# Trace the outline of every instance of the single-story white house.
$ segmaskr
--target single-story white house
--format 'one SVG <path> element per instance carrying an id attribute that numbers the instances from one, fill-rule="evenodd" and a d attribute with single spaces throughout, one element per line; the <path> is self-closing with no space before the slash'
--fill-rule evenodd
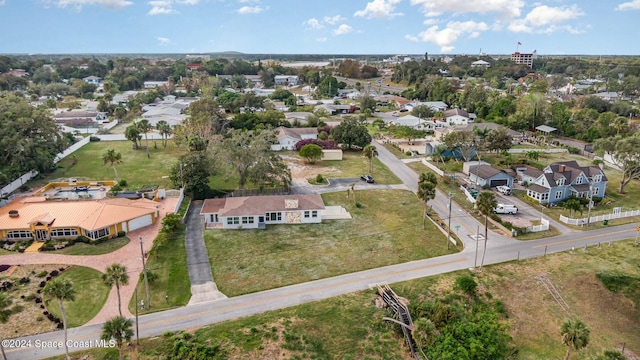
<path id="1" fill-rule="evenodd" d="M 200 214 L 205 217 L 205 222 L 208 227 L 216 227 L 226 229 L 262 229 L 271 224 L 295 224 L 320 223 L 325 209 L 324 203 L 320 195 L 295 195 L 290 195 L 235 197 L 205 200 Z"/>
<path id="2" fill-rule="evenodd" d="M 271 149 L 275 151 L 286 150 L 294 150 L 296 143 L 302 140 L 309 139 L 318 139 L 318 132 L 317 128 L 287 128 L 282 126 L 275 129 L 277 133 L 277 137 L 278 143 L 271 145 Z"/>

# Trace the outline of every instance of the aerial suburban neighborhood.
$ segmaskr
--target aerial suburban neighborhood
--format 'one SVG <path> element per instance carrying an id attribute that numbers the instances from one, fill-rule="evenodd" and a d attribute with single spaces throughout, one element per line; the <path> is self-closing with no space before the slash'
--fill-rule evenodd
<path id="1" fill-rule="evenodd" d="M 599 13 L 629 19 L 640 10 L 639 0 L 602 5 L 488 1 L 483 9 L 467 3 L 454 10 L 448 2 L 379 0 L 334 6 L 353 15 L 308 16 L 287 36 L 244 19 L 284 10 L 275 2 L 232 2 L 154 1 L 145 4 L 116 0 L 51 1 L 47 6 L 6 0 L 0 6 L 7 14 L 28 11 L 37 17 L 48 8 L 73 23 L 94 9 L 130 31 L 118 45 L 95 33 L 109 51 L 96 51 L 75 34 L 61 36 L 59 51 L 25 33 L 33 52 L 12 40 L 0 58 L 0 329 L 2 359 L 589 359 L 640 359 L 640 56 L 615 51 L 632 30 L 604 44 L 602 56 L 581 34 L 597 34 L 573 20 Z M 220 23 L 211 45 L 261 49 L 273 40 L 273 51 L 187 51 L 195 33 L 185 33 L 183 28 L 200 26 L 196 9 L 208 9 Z M 181 18 L 173 36 L 157 35 L 158 48 L 129 48 L 146 21 L 161 16 Z M 140 25 L 128 25 L 110 16 L 137 11 L 149 6 Z M 367 32 L 378 36 L 377 41 L 340 42 L 342 51 L 324 45 Z M 382 24 L 396 24 L 403 37 L 383 29 Z M 399 28 L 398 18 L 424 24 Z M 488 53 L 479 47 L 507 42 Z M 0 22 L 19 24 L 0 11 Z M 247 46 L 246 30 L 259 41 Z"/>

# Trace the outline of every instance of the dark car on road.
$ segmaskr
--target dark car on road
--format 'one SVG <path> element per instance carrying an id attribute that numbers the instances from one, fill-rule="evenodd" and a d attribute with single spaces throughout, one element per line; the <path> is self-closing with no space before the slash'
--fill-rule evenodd
<path id="1" fill-rule="evenodd" d="M 374 180 L 372 176 L 370 175 L 362 175 L 361 178 L 361 180 L 366 181 L 368 183 L 374 183 Z"/>

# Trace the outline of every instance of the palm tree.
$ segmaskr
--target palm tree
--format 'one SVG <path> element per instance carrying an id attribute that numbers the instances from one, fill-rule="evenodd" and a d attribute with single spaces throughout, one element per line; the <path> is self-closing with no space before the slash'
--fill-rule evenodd
<path id="1" fill-rule="evenodd" d="M 150 158 L 147 133 L 154 127 L 149 123 L 148 119 L 143 119 L 136 124 L 136 125 L 140 131 L 144 134 L 146 143 L 147 151 L 147 157 Z"/>
<path id="2" fill-rule="evenodd" d="M 67 360 L 70 360 L 68 347 L 67 342 L 67 325 L 66 314 L 64 308 L 63 301 L 75 301 L 75 291 L 73 288 L 73 284 L 68 280 L 55 279 L 55 280 L 50 281 L 44 290 L 44 294 L 58 299 L 61 312 L 63 320 L 64 338 L 66 357 Z"/>
<path id="3" fill-rule="evenodd" d="M 590 330 L 581 320 L 577 319 L 567 319 L 563 324 L 561 328 L 562 342 L 564 345 L 568 346 L 568 348 L 564 359 L 567 360 L 569 359 L 572 346 L 575 350 L 579 350 L 586 347 L 589 341 Z"/>
<path id="4" fill-rule="evenodd" d="M 108 267 L 103 275 L 103 280 L 107 286 L 111 287 L 115 284 L 117 292 L 119 312 L 120 316 L 122 316 L 121 306 L 120 285 L 127 285 L 128 283 L 129 277 L 126 270 L 126 267 L 118 263 L 114 263 Z"/>
<path id="5" fill-rule="evenodd" d="M 369 160 L 369 173 L 372 174 L 373 172 L 373 158 L 378 156 L 378 152 L 376 147 L 373 145 L 367 145 L 363 148 L 363 152 L 365 155 Z"/>
<path id="6" fill-rule="evenodd" d="M 113 340 L 115 341 L 119 351 L 119 359 L 122 360 L 124 359 L 124 355 L 122 350 L 122 346 L 125 341 L 130 341 L 134 333 L 132 329 L 132 321 L 121 316 L 119 316 L 109 320 L 103 325 L 101 339 L 107 341 Z"/>
<path id="7" fill-rule="evenodd" d="M 4 293 L 0 293 L 0 323 L 6 323 L 11 315 L 11 311 L 7 309 L 12 303 L 12 301 L 6 297 Z M 3 345 L 0 343 L 0 350 L 2 354 L 4 360 L 8 359 L 7 358 L 4 349 Z"/>
<path id="8" fill-rule="evenodd" d="M 428 201 L 434 199 L 436 194 L 436 187 L 434 183 L 428 182 L 420 182 L 419 185 L 417 196 L 423 203 L 423 229 L 426 230 L 426 220 L 428 212 L 427 209 L 427 205 Z"/>
<path id="9" fill-rule="evenodd" d="M 113 149 L 109 149 L 105 154 L 104 153 L 102 158 L 103 162 L 103 165 L 110 163 L 114 171 L 115 175 L 115 180 L 118 181 L 118 175 L 117 170 L 114 164 L 118 164 L 122 163 L 121 157 L 122 159 L 121 153 L 117 152 Z"/>
<path id="10" fill-rule="evenodd" d="M 137 150 L 139 147 L 137 142 L 141 139 L 140 130 L 136 124 L 134 124 L 129 126 L 125 129 L 125 135 L 126 139 L 132 141 L 134 145 L 134 150 Z"/>
<path id="11" fill-rule="evenodd" d="M 484 246 L 480 270 L 482 273 L 485 257 L 487 244 L 488 230 L 488 220 L 489 214 L 493 212 L 497 205 L 497 201 L 494 193 L 490 191 L 484 191 L 478 194 L 476 204 L 481 214 L 485 215 L 485 225 Z"/>
<path id="12" fill-rule="evenodd" d="M 419 184 L 425 182 L 429 182 L 435 185 L 437 185 L 437 178 L 435 174 L 431 172 L 427 172 L 425 173 L 421 173 L 419 179 Z"/>
<path id="13" fill-rule="evenodd" d="M 171 127 L 166 121 L 162 120 L 157 123 L 156 127 L 162 136 L 163 140 L 163 147 L 166 148 L 168 136 L 172 133 L 172 131 Z"/>

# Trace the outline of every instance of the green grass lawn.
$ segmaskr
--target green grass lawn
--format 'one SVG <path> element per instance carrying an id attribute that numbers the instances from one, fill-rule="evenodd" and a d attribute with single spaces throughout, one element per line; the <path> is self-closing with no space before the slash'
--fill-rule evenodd
<path id="1" fill-rule="evenodd" d="M 113 149 L 122 155 L 122 163 L 115 165 L 120 179 L 126 179 L 130 189 L 136 189 L 143 185 L 155 184 L 166 187 L 172 188 L 172 184 L 168 177 L 172 166 L 177 162 L 179 157 L 186 152 L 186 148 L 177 146 L 170 140 L 165 150 L 158 141 L 158 149 L 153 148 L 153 142 L 150 142 L 150 158 L 147 158 L 145 150 L 133 150 L 131 141 L 107 141 L 102 142 L 91 142 L 60 162 L 58 169 L 44 178 L 30 184 L 41 185 L 54 179 L 74 177 L 95 180 L 110 180 L 115 178 L 111 164 L 103 165 L 102 157 L 108 149 Z M 73 155 L 78 162 L 73 165 Z"/>
<path id="2" fill-rule="evenodd" d="M 96 270 L 90 268 L 78 266 L 73 266 L 62 273 L 58 278 L 70 280 L 73 284 L 73 288 L 75 291 L 75 301 L 64 301 L 64 305 L 68 323 L 68 327 L 75 327 L 83 325 L 94 317 L 101 309 L 107 300 L 110 288 L 106 286 L 102 280 L 102 273 Z M 48 311 L 62 320 L 58 299 L 48 298 L 44 296 Z"/>
<path id="3" fill-rule="evenodd" d="M 321 161 L 309 166 L 320 168 L 327 168 L 327 172 L 321 172 L 324 177 L 331 178 L 358 178 L 364 174 L 369 174 L 369 160 L 359 151 L 343 151 L 343 161 Z M 375 178 L 375 182 L 379 184 L 398 184 L 402 182 L 378 159 L 374 157 L 373 162 L 373 171 L 371 175 Z"/>
<path id="4" fill-rule="evenodd" d="M 75 243 L 74 245 L 58 250 L 47 252 L 53 254 L 76 255 L 101 255 L 105 254 L 110 253 L 119 249 L 128 244 L 130 240 L 126 237 L 119 237 L 121 238 L 112 239 L 102 243 L 94 245 L 91 245 L 83 243 Z"/>
<path id="5" fill-rule="evenodd" d="M 15 252 L 11 251 L 10 251 L 3 249 L 0 248 L 0 255 L 8 255 L 15 254 Z"/>
<path id="6" fill-rule="evenodd" d="M 152 311 L 158 311 L 186 305 L 191 296 L 190 288 L 190 284 L 186 259 L 186 250 L 184 241 L 185 237 L 184 226 L 173 234 L 168 234 L 160 233 L 154 242 L 154 246 L 150 254 L 146 264 L 148 269 L 157 275 L 157 279 L 149 284 L 152 305 L 151 309 L 146 308 L 145 313 Z M 134 275 L 129 281 L 139 281 L 137 286 L 138 300 L 146 299 L 145 282 Z M 135 304 L 133 296 L 128 306 L 131 313 L 135 313 Z"/>
<path id="7" fill-rule="evenodd" d="M 433 257 L 457 251 L 457 249 L 447 250 L 446 238 L 427 221 L 427 231 L 422 229 L 422 205 L 415 195 L 409 191 L 388 190 L 356 191 L 356 199 L 363 205 L 359 209 L 347 200 L 344 192 L 323 194 L 325 205 L 343 205 L 351 214 L 354 219 L 332 221 L 319 224 L 293 225 L 272 225 L 263 230 L 205 230 L 205 240 L 215 281 L 219 289 L 228 296 L 233 296 L 393 264 L 414 260 Z"/>
<path id="8" fill-rule="evenodd" d="M 502 300 L 509 317 L 508 323 L 514 346 L 519 350 L 517 360 L 562 359 L 567 347 L 561 343 L 560 327 L 564 319 L 575 316 L 584 321 L 591 330 L 589 345 L 583 350 L 572 352 L 571 359 L 590 359 L 604 350 L 625 343 L 627 348 L 636 353 L 640 352 L 640 333 L 636 330 L 640 319 L 640 312 L 630 296 L 640 290 L 640 248 L 633 245 L 633 239 L 597 249 L 593 246 L 588 252 L 562 253 L 516 262 L 486 266 L 484 273 L 472 275 L 478 284 L 477 293 L 491 292 L 494 300 Z M 192 331 L 197 341 L 221 344 L 228 358 L 240 359 L 277 358 L 280 353 L 291 359 L 409 359 L 409 354 L 401 333 L 396 325 L 383 320 L 383 316 L 391 316 L 389 311 L 376 308 L 373 303 L 374 290 L 366 290 L 284 309 L 211 325 Z M 466 270 L 424 278 L 390 285 L 397 294 L 408 299 L 411 305 L 449 293 L 456 277 L 471 274 Z M 140 349 L 127 349 L 143 360 L 156 359 L 166 355 L 167 348 L 171 346 L 163 337 L 142 340 Z M 608 291 L 595 276 L 602 272 L 617 273 L 636 279 L 635 287 L 616 292 Z M 544 272 L 558 289 L 571 308 L 569 313 L 563 312 L 548 292 L 534 277 Z M 104 354 L 104 349 L 92 349 L 90 354 Z M 419 316 L 415 312 L 411 314 L 414 320 Z"/>

